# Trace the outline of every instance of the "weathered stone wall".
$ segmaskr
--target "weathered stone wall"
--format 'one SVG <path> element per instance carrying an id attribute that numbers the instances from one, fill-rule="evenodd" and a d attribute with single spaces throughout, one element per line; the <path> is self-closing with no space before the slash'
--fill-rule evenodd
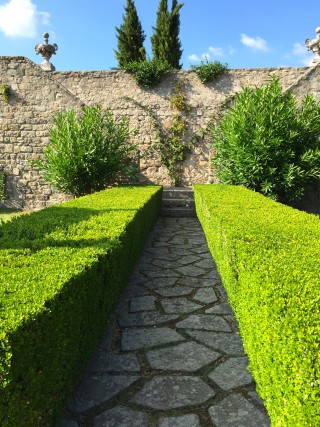
<path id="1" fill-rule="evenodd" d="M 189 141 L 202 130 L 206 129 L 209 122 L 217 118 L 223 102 L 230 96 L 248 85 L 259 86 L 269 79 L 270 74 L 278 76 L 281 80 L 284 88 L 290 88 L 301 97 L 304 93 L 313 92 L 319 99 L 320 95 L 318 80 L 319 68 L 290 68 L 240 69 L 228 70 L 214 82 L 205 84 L 201 83 L 193 71 L 179 71 L 167 75 L 157 87 L 147 90 L 141 89 L 130 74 L 123 71 L 115 71 L 61 72 L 47 73 L 26 58 L 18 57 L 0 57 L 0 84 L 5 83 L 10 85 L 13 94 L 7 106 L 0 97 L 0 125 L 3 131 L 0 140 L 0 170 L 3 169 L 7 177 L 6 204 L 30 208 L 41 208 L 57 201 L 65 196 L 56 193 L 42 180 L 37 171 L 29 166 L 28 160 L 40 154 L 48 141 L 48 131 L 52 123 L 52 116 L 60 110 L 79 108 L 84 104 L 89 105 L 100 104 L 111 109 L 116 116 L 125 115 L 129 116 L 130 126 L 138 130 L 135 140 L 139 149 L 140 182 L 151 182 L 169 186 L 173 184 L 165 168 L 161 164 L 158 154 L 150 150 L 157 138 L 155 127 L 148 111 L 153 111 L 164 130 L 169 127 L 174 116 L 178 112 L 170 103 L 171 94 L 179 81 L 182 85 L 191 111 L 183 113 L 187 121 L 185 141 Z M 216 182 L 209 165 L 213 154 L 209 135 L 198 139 L 192 152 L 184 163 L 181 184 L 187 186 L 197 183 Z"/>
<path id="2" fill-rule="evenodd" d="M 10 103 L 6 104 L 0 95 L 0 170 L 4 171 L 6 178 L 6 198 L 5 203 L 7 207 L 41 208 L 65 199 L 65 197 L 53 191 L 45 181 L 39 177 L 39 173 L 29 165 L 29 161 L 39 155 L 48 142 L 48 129 L 52 122 L 52 118 L 54 114 L 66 108 L 81 108 L 82 102 L 47 74 L 39 67 L 24 57 L 0 57 L 0 85 L 7 84 L 11 87 Z"/>

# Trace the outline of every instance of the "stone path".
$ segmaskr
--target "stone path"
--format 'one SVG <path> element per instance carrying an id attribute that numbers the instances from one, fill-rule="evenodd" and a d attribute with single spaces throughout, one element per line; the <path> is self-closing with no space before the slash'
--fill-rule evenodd
<path id="1" fill-rule="evenodd" d="M 210 426 L 221 427 L 266 427 L 270 425 L 265 409 L 255 390 L 253 379 L 246 368 L 247 364 L 237 326 L 214 263 L 209 252 L 200 223 L 194 218 L 171 218 L 161 217 L 158 221 L 147 241 L 143 255 L 108 324 L 105 335 L 66 409 L 61 427 L 103 426 L 122 427 L 202 427 Z"/>

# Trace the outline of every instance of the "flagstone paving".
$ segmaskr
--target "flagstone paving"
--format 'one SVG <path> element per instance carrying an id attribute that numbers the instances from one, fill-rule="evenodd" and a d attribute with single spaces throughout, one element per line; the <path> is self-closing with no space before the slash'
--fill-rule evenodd
<path id="1" fill-rule="evenodd" d="M 201 226 L 196 218 L 180 218 L 160 217 L 149 237 L 140 261 L 111 317 L 100 345 L 88 366 L 65 410 L 60 427 L 208 427 L 269 427 L 270 423 L 262 402 L 255 390 L 255 384 L 247 367 L 248 361 L 244 353 L 236 321 L 227 300 L 227 296 L 214 263 L 209 252 Z"/>

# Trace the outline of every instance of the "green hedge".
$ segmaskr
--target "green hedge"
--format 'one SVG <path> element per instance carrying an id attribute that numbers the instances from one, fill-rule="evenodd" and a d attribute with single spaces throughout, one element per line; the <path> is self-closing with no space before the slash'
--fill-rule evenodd
<path id="1" fill-rule="evenodd" d="M 217 185 L 198 185 L 194 187 L 197 213 L 206 235 L 211 252 L 216 262 L 230 301 L 238 321 L 246 352 L 249 357 L 251 371 L 256 381 L 259 394 L 263 398 L 273 426 L 311 427 L 320 426 L 320 223 L 317 217 L 280 204 L 242 187 Z"/>
<path id="2" fill-rule="evenodd" d="M 5 183 L 5 177 L 3 173 L 1 171 L 0 174 L 0 202 L 4 199 Z"/>
<path id="3" fill-rule="evenodd" d="M 0 228 L 0 425 L 4 427 L 29 427 L 54 425 L 65 402 L 102 334 L 112 307 L 128 279 L 144 245 L 145 239 L 158 214 L 161 200 L 161 187 L 120 187 L 106 190 L 15 219 Z"/>

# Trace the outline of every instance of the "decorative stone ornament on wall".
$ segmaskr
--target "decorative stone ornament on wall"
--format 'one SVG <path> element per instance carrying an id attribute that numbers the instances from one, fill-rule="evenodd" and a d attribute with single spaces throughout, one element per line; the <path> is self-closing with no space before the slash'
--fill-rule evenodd
<path id="1" fill-rule="evenodd" d="M 314 39 L 311 40 L 306 38 L 305 45 L 309 51 L 312 51 L 315 55 L 315 56 L 311 61 L 309 65 L 311 66 L 318 65 L 316 64 L 320 63 L 320 27 L 317 27 L 316 29 L 317 37 Z"/>
<path id="2" fill-rule="evenodd" d="M 50 64 L 50 59 L 53 54 L 55 54 L 58 49 L 58 47 L 55 43 L 52 45 L 48 43 L 49 36 L 48 32 L 43 34 L 44 40 L 42 44 L 36 44 L 35 47 L 36 54 L 41 54 L 41 55 L 44 59 L 44 60 L 40 65 L 41 68 L 45 71 L 55 71 L 55 67 L 51 62 Z"/>

